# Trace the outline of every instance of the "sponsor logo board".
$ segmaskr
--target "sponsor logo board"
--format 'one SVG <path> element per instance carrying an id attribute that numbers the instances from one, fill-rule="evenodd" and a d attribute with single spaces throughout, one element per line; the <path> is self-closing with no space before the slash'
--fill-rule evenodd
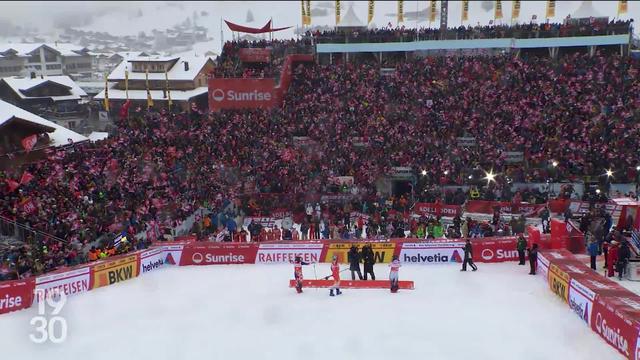
<path id="1" fill-rule="evenodd" d="M 576 279 L 572 278 L 570 282 L 568 303 L 570 308 L 588 325 L 591 326 L 591 318 L 593 307 L 593 303 L 596 295 L 593 291 Z"/>
<path id="2" fill-rule="evenodd" d="M 94 266 L 93 270 L 94 282 L 94 288 L 97 288 L 114 284 L 120 282 L 125 281 L 138 276 L 138 271 L 136 255 L 130 255 L 132 256 L 127 256 L 114 260 L 107 260 Z"/>
<path id="3" fill-rule="evenodd" d="M 387 243 L 366 243 L 362 242 L 354 243 L 344 242 L 346 243 L 332 243 L 328 245 L 326 254 L 323 262 L 331 262 L 333 255 L 336 255 L 340 263 L 348 263 L 348 257 L 347 255 L 352 245 L 355 245 L 360 251 L 365 244 L 370 244 L 374 253 L 375 263 L 387 263 L 391 262 L 395 249 L 396 244 L 391 242 Z"/>
<path id="4" fill-rule="evenodd" d="M 140 253 L 140 265 L 138 271 L 139 274 L 144 274 L 149 272 L 160 268 L 164 265 L 165 261 L 165 254 L 163 248 L 155 248 L 153 249 L 147 250 Z"/>
<path id="5" fill-rule="evenodd" d="M 305 244 L 295 243 L 293 244 L 260 244 L 257 254 L 256 263 L 290 263 L 294 262 L 296 256 L 300 256 L 303 261 L 308 263 L 319 262 L 324 245 L 320 243 L 314 244 Z"/>
<path id="6" fill-rule="evenodd" d="M 180 262 L 180 266 L 189 265 L 209 265 L 232 264 L 251 264 L 255 263 L 258 248 L 258 244 L 233 244 L 212 243 L 204 245 L 190 245 L 183 248 L 182 254 Z"/>
<path id="7" fill-rule="evenodd" d="M 456 243 L 403 243 L 400 253 L 399 260 L 404 263 L 427 264 L 439 264 L 455 262 L 461 262 L 465 252 L 462 249 L 465 244 L 461 242 Z"/>
<path id="8" fill-rule="evenodd" d="M 244 78 L 240 79 L 220 78 L 214 78 L 209 80 L 209 103 L 210 109 L 228 109 L 251 108 L 270 108 L 277 104 L 278 98 L 274 79 L 252 79 Z"/>
<path id="9" fill-rule="evenodd" d="M 567 303 L 568 303 L 569 284 L 570 278 L 568 274 L 562 270 L 556 265 L 552 263 L 549 269 L 549 284 L 550 288 L 553 292 Z"/>
<path id="10" fill-rule="evenodd" d="M 34 280 L 17 280 L 13 281 L 3 282 L 0 286 L 0 314 L 6 313 L 27 308 L 31 306 L 34 289 Z"/>
<path id="11" fill-rule="evenodd" d="M 77 269 L 38 276 L 35 281 L 35 287 L 37 296 L 34 296 L 34 302 L 42 302 L 45 298 L 50 297 L 56 292 L 61 292 L 68 296 L 85 292 L 90 290 L 90 267 L 87 266 Z"/>

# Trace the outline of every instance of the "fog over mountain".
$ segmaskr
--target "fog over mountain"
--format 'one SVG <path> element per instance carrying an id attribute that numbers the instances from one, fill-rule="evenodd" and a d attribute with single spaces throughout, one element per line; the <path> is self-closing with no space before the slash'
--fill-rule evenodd
<path id="1" fill-rule="evenodd" d="M 67 28 L 87 31 L 104 32 L 117 36 L 138 34 L 143 31 L 148 34 L 155 30 L 165 30 L 183 22 L 197 14 L 196 24 L 207 28 L 209 37 L 213 38 L 212 46 L 218 51 L 220 44 L 221 18 L 243 24 L 246 20 L 248 11 L 252 11 L 255 21 L 250 25 L 261 26 L 272 18 L 275 27 L 294 26 L 290 30 L 279 33 L 276 37 L 287 38 L 295 36 L 295 28 L 300 25 L 300 2 L 274 1 L 267 2 L 255 1 L 177 2 L 105 1 L 68 2 L 60 1 L 31 1 L 17 2 L 0 2 L 0 41 L 20 41 L 21 36 L 34 35 L 52 42 Z M 405 27 L 428 26 L 428 1 L 404 1 Z M 333 2 L 324 1 L 311 1 L 313 25 L 335 25 Z M 380 26 L 395 25 L 396 1 L 376 1 L 375 6 L 375 15 L 373 22 Z M 470 6 L 469 24 L 486 24 L 493 19 L 493 9 L 488 10 L 487 2 L 472 2 Z M 544 19 L 545 2 L 523 2 L 519 22 L 528 22 L 535 13 L 539 19 Z M 551 21 L 561 21 L 566 15 L 574 12 L 581 5 L 581 1 L 558 1 L 556 15 Z M 363 22 L 367 20 L 367 1 L 342 1 L 342 14 L 352 5 L 356 14 Z M 617 1 L 592 2 L 595 10 L 604 16 L 616 17 Z M 449 24 L 454 27 L 460 24 L 461 1 L 450 1 L 449 12 Z M 640 2 L 629 2 L 629 13 L 622 18 L 640 18 Z M 511 1 L 503 1 L 504 22 L 510 23 Z M 226 40 L 231 39 L 231 32 L 224 26 L 222 30 Z"/>

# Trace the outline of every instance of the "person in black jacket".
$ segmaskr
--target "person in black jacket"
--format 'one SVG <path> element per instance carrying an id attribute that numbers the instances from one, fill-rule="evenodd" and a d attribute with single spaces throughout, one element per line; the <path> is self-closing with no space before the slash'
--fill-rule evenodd
<path id="1" fill-rule="evenodd" d="M 375 262 L 375 255 L 372 249 L 371 244 L 368 244 L 363 247 L 363 249 L 361 253 L 364 264 L 364 280 L 367 280 L 367 275 L 370 274 L 372 280 L 375 280 L 375 275 L 373 269 Z"/>
<path id="2" fill-rule="evenodd" d="M 473 249 L 469 238 L 467 238 L 466 243 L 464 248 L 464 258 L 463 265 L 461 271 L 466 271 L 467 264 L 468 264 L 472 267 L 472 271 L 477 271 L 477 267 L 474 263 L 472 257 L 472 255 Z"/>
<path id="3" fill-rule="evenodd" d="M 627 241 L 623 241 L 618 253 L 618 260 L 616 264 L 616 269 L 618 273 L 619 280 L 622 280 L 623 275 L 626 270 L 627 265 L 631 255 L 631 252 Z"/>
<path id="4" fill-rule="evenodd" d="M 529 275 L 536 275 L 537 264 L 538 248 L 538 244 L 533 244 L 532 248 L 528 249 L 528 253 L 530 265 L 530 271 Z"/>
<path id="5" fill-rule="evenodd" d="M 357 272 L 359 280 L 363 279 L 360 269 L 360 262 L 361 256 L 359 252 L 357 247 L 353 244 L 348 253 L 348 260 L 350 264 L 350 269 L 352 277 L 352 280 L 355 280 L 355 273 Z"/>

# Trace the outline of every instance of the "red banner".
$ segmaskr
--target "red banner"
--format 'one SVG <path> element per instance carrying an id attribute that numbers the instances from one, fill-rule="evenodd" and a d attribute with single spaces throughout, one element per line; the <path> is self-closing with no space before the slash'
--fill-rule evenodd
<path id="1" fill-rule="evenodd" d="M 512 214 L 523 214 L 526 216 L 537 216 L 540 211 L 544 209 L 545 204 L 516 204 L 507 202 L 476 200 L 470 200 L 465 203 L 465 208 L 466 212 L 474 213 L 493 214 L 495 209 L 499 208 L 501 213 Z"/>
<path id="2" fill-rule="evenodd" d="M 640 317 L 637 310 L 625 304 L 617 298 L 611 297 L 597 297 L 594 303 L 591 322 L 592 330 L 602 337 L 606 342 L 617 350 L 626 357 L 634 360 L 639 358 L 640 352 L 637 345 L 639 329 L 639 323 L 633 319 L 637 319 Z M 631 314 L 636 316 L 627 316 Z"/>
<path id="3" fill-rule="evenodd" d="M 510 261 L 518 261 L 519 259 L 517 248 L 517 242 L 516 238 L 505 238 L 507 239 L 495 240 L 488 240 L 470 239 L 473 246 L 474 256 L 474 261 L 481 262 L 490 263 Z"/>
<path id="4" fill-rule="evenodd" d="M 215 78 L 209 80 L 209 106 L 210 110 L 227 109 L 252 108 L 270 108 L 275 106 L 279 103 L 279 98 L 274 79 L 235 79 Z"/>
<path id="5" fill-rule="evenodd" d="M 207 265 L 230 264 L 251 264 L 255 263 L 258 248 L 258 244 L 254 243 L 243 244 L 237 243 L 233 244 L 225 243 L 209 243 L 197 244 L 197 243 L 184 246 L 179 266 L 192 265 Z"/>
<path id="6" fill-rule="evenodd" d="M 243 48 L 239 50 L 239 57 L 242 62 L 255 63 L 269 63 L 271 54 L 271 49 L 265 48 Z"/>
<path id="7" fill-rule="evenodd" d="M 27 308 L 31 306 L 33 300 L 34 286 L 34 280 L 32 279 L 25 280 L 11 281 L 0 284 L 0 314 L 6 313 Z"/>
<path id="8" fill-rule="evenodd" d="M 420 215 L 432 215 L 439 216 L 452 217 L 462 214 L 462 207 L 457 205 L 445 205 L 438 203 L 416 203 L 414 207 L 414 212 Z"/>

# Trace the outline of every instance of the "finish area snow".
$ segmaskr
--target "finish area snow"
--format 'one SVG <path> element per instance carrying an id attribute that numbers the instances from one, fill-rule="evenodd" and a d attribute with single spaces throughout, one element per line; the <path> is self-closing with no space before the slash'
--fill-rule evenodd
<path id="1" fill-rule="evenodd" d="M 429 359 L 448 360 L 517 359 L 521 360 L 624 359 L 601 339 L 558 298 L 549 291 L 542 278 L 527 275 L 528 266 L 518 266 L 514 263 L 478 264 L 479 272 L 459 272 L 460 264 L 427 266 L 405 265 L 400 270 L 400 280 L 414 280 L 416 289 L 391 294 L 388 290 L 343 289 L 343 295 L 330 298 L 328 289 L 304 289 L 304 293 L 298 294 L 287 285 L 293 274 L 293 265 L 248 265 L 173 267 L 164 268 L 125 282 L 95 290 L 69 298 L 61 313 L 68 323 L 68 338 L 61 344 L 34 344 L 28 337 L 35 332 L 29 320 L 37 315 L 38 307 L 0 316 L 0 332 L 3 359 L 62 359 L 69 360 L 100 359 L 296 359 Z M 375 268 L 377 278 L 386 279 L 389 274 L 387 264 L 377 264 Z M 315 264 L 318 277 L 329 275 L 329 264 Z M 314 279 L 313 266 L 304 266 L 305 278 Z M 342 277 L 351 277 L 346 270 Z"/>

